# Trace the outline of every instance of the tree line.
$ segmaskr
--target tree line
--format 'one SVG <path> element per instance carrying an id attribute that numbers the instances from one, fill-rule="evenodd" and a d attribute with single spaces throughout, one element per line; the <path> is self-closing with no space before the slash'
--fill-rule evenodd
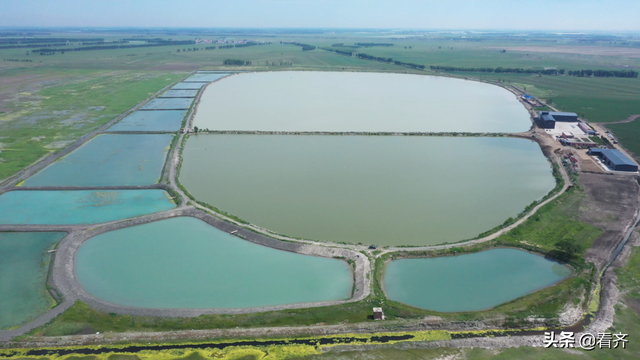
<path id="1" fill-rule="evenodd" d="M 373 47 L 375 46 L 390 47 L 395 45 L 392 43 L 355 43 L 355 45 L 365 47 Z"/>
<path id="2" fill-rule="evenodd" d="M 3 38 L 5 39 L 0 38 L 0 44 L 27 44 L 32 43 L 30 44 L 37 43 L 63 43 L 72 42 L 95 41 L 104 41 L 104 38 L 17 38 L 19 39 L 13 38 Z"/>
<path id="3" fill-rule="evenodd" d="M 156 43 L 150 44 L 128 45 L 120 45 L 98 46 L 94 46 L 74 48 L 60 48 L 48 49 L 44 48 L 31 50 L 31 52 L 38 53 L 50 53 L 70 51 L 79 51 L 102 50 L 123 49 L 151 47 L 173 45 L 191 45 L 196 43 L 192 40 L 187 41 L 174 41 L 170 43 Z"/>
<path id="4" fill-rule="evenodd" d="M 244 66 L 253 64 L 250 62 L 252 61 L 248 61 L 233 59 L 226 59 L 223 61 L 223 65 Z"/>
<path id="5" fill-rule="evenodd" d="M 391 63 L 400 66 L 408 67 L 414 69 L 421 70 L 425 70 L 425 65 L 418 64 L 399 61 L 391 58 L 378 57 L 363 53 L 355 53 L 355 57 L 362 59 L 387 63 Z M 354 52 L 338 50 L 329 48 L 320 48 L 323 50 L 333 52 L 342 55 L 349 56 L 353 56 Z"/>
<path id="6" fill-rule="evenodd" d="M 573 70 L 575 71 L 569 70 L 567 74 L 571 76 L 584 77 L 608 77 L 631 78 L 637 78 L 639 73 L 635 71 L 631 70 Z"/>
<path id="7" fill-rule="evenodd" d="M 552 69 L 538 70 L 534 69 L 514 68 L 504 68 L 500 67 L 494 68 L 467 68 L 463 67 L 443 66 L 435 66 L 431 65 L 430 69 L 435 71 L 456 72 L 475 72 L 498 73 L 528 74 L 558 75 L 562 75 L 566 71 L 563 69 Z"/>
<path id="8" fill-rule="evenodd" d="M 301 47 L 303 51 L 309 51 L 314 50 L 318 47 L 308 44 L 293 42 L 289 43 L 281 42 L 283 44 L 289 44 Z"/>
<path id="9" fill-rule="evenodd" d="M 0 45 L 0 49 L 6 49 L 25 48 L 39 48 L 46 47 L 61 46 L 65 46 L 69 44 L 65 43 L 51 43 L 49 44 L 30 44 L 10 45 Z"/>
<path id="10" fill-rule="evenodd" d="M 408 67 L 414 69 L 421 70 L 425 70 L 425 65 L 418 64 L 399 61 L 391 58 L 378 57 L 363 53 L 357 53 L 356 56 L 361 59 L 371 60 L 376 61 L 388 63 L 392 63 L 399 66 Z"/>
<path id="11" fill-rule="evenodd" d="M 354 52 L 350 51 L 346 51 L 333 49 L 329 48 L 319 48 L 326 51 L 327 51 L 336 53 L 342 55 L 348 56 L 352 56 Z"/>

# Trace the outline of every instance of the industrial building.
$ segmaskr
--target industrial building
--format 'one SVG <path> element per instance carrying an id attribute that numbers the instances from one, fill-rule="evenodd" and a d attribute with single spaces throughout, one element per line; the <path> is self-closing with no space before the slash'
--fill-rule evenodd
<path id="1" fill-rule="evenodd" d="M 583 122 L 579 122 L 578 126 L 582 131 L 588 135 L 596 135 L 596 133 L 590 126 Z"/>
<path id="2" fill-rule="evenodd" d="M 578 122 L 578 117 L 576 113 L 564 112 L 557 112 L 539 111 L 537 121 L 539 127 L 551 129 L 555 128 L 555 122 Z"/>
<path id="3" fill-rule="evenodd" d="M 589 155 L 598 156 L 603 163 L 612 170 L 619 171 L 638 172 L 638 165 L 617 149 L 601 149 L 591 148 L 588 152 Z"/>

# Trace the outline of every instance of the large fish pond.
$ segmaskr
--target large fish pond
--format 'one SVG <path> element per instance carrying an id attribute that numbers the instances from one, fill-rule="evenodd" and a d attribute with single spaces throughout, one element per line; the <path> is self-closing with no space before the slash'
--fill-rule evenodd
<path id="1" fill-rule="evenodd" d="M 187 217 L 178 217 L 108 232 L 90 239 L 81 246 L 77 253 L 75 261 L 75 271 L 78 281 L 91 295 L 115 304 L 148 308 L 242 308 L 347 299 L 352 295 L 352 272 L 350 266 L 341 260 L 296 254 L 254 244 L 217 229 L 198 219 Z"/>
<path id="2" fill-rule="evenodd" d="M 520 132 L 528 130 L 531 126 L 530 115 L 514 94 L 501 87 L 472 81 L 442 77 L 401 74 L 332 72 L 297 72 L 267 72 L 239 74 L 223 79 L 207 87 L 202 96 L 194 120 L 194 125 L 214 130 L 275 131 L 326 131 L 341 132 L 356 131 L 379 132 Z M 194 75 L 190 80 L 207 76 L 213 77 L 219 75 Z"/>
<path id="3" fill-rule="evenodd" d="M 330 136 L 253 135 L 198 135 L 189 139 L 184 150 L 180 181 L 196 198 L 252 223 L 281 234 L 317 240 L 384 245 L 430 245 L 469 239 L 502 223 L 509 217 L 514 217 L 533 201 L 540 199 L 556 186 L 551 167 L 536 143 L 525 139 L 492 137 Z"/>
<path id="4" fill-rule="evenodd" d="M 386 266 L 384 274 L 384 289 L 389 298 L 415 307 L 442 312 L 455 312 L 484 310 L 528 294 L 561 281 L 571 275 L 572 271 L 570 267 L 525 251 L 513 249 L 494 249 L 476 253 L 453 256 L 433 258 L 404 259 L 392 261 Z"/>

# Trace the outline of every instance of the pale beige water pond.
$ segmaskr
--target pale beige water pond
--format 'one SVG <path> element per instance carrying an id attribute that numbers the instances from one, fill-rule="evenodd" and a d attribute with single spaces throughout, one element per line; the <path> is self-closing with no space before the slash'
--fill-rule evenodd
<path id="1" fill-rule="evenodd" d="M 196 198 L 255 224 L 282 234 L 318 240 L 385 245 L 426 245 L 458 241 L 471 238 L 500 224 L 510 217 L 514 217 L 533 201 L 541 198 L 555 186 L 550 165 L 536 143 L 525 139 L 482 137 L 333 136 L 257 135 L 198 135 L 189 138 L 184 151 L 180 181 Z"/>
<path id="2" fill-rule="evenodd" d="M 321 131 L 344 132 L 354 131 L 377 132 L 520 132 L 528 130 L 531 125 L 530 117 L 527 111 L 512 93 L 498 86 L 458 79 L 431 76 L 400 74 L 332 72 L 263 72 L 233 75 L 208 86 L 204 92 L 198 107 L 194 122 L 196 126 L 213 130 L 272 131 Z"/>

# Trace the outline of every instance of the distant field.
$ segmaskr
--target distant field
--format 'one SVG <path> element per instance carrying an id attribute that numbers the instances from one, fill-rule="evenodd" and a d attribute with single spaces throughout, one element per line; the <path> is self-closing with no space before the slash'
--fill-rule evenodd
<path id="1" fill-rule="evenodd" d="M 636 158 L 640 158 L 640 118 L 630 123 L 606 125 L 618 138 L 618 139 L 622 145 L 635 155 Z"/>

